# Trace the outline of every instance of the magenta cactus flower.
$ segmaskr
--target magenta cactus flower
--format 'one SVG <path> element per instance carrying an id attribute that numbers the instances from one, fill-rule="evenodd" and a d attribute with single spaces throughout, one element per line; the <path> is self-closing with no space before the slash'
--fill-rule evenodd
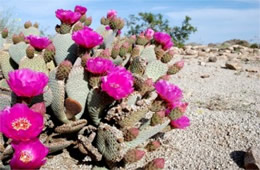
<path id="1" fill-rule="evenodd" d="M 179 118 L 180 119 L 173 120 L 170 122 L 171 126 L 175 128 L 184 129 L 189 126 L 190 126 L 190 121 L 188 117 L 187 116 L 183 116 Z"/>
<path id="2" fill-rule="evenodd" d="M 38 169 L 47 162 L 45 158 L 47 155 L 49 151 L 48 148 L 43 145 L 39 140 L 40 139 L 34 139 L 26 142 L 12 142 L 12 146 L 14 150 L 14 154 L 13 157 L 10 162 L 10 165 L 12 169 Z"/>
<path id="3" fill-rule="evenodd" d="M 145 32 L 144 34 L 147 39 L 151 40 L 153 38 L 154 34 L 154 30 L 150 28 L 148 28 Z"/>
<path id="4" fill-rule="evenodd" d="M 94 47 L 103 43 L 103 37 L 99 34 L 91 29 L 87 27 L 84 28 L 84 29 L 77 31 L 73 33 L 72 38 L 78 45 L 89 49 L 94 48 Z"/>
<path id="5" fill-rule="evenodd" d="M 117 35 L 121 35 L 122 31 L 120 29 L 117 31 Z"/>
<path id="6" fill-rule="evenodd" d="M 155 83 L 155 88 L 160 97 L 170 104 L 172 105 L 177 102 L 179 102 L 182 98 L 182 93 L 181 89 L 177 86 L 166 81 L 161 79 Z"/>
<path id="7" fill-rule="evenodd" d="M 104 74 L 106 73 L 114 67 L 115 67 L 115 66 L 111 60 L 110 59 L 106 59 L 101 57 L 94 57 L 96 58 L 91 58 L 87 60 L 86 65 L 86 70 L 87 70 L 92 73 L 95 74 Z"/>
<path id="8" fill-rule="evenodd" d="M 155 33 L 154 34 L 154 39 L 157 43 L 161 44 L 164 50 L 167 50 L 171 48 L 174 44 L 173 43 L 170 35 L 166 33 L 161 32 L 157 32 Z"/>
<path id="9" fill-rule="evenodd" d="M 117 16 L 117 11 L 113 10 L 109 10 L 107 13 L 107 18 L 110 19 L 111 19 Z"/>
<path id="10" fill-rule="evenodd" d="M 72 25 L 78 21 L 80 20 L 81 15 L 82 14 L 78 12 L 74 12 L 70 10 L 58 9 L 55 13 L 57 18 L 63 23 L 68 25 Z"/>
<path id="11" fill-rule="evenodd" d="M 28 37 L 27 35 L 26 40 L 29 41 L 30 45 L 34 47 L 36 50 L 40 51 L 44 49 L 50 44 L 51 44 L 51 42 L 47 37 L 43 37 L 32 35 L 29 36 Z"/>
<path id="12" fill-rule="evenodd" d="M 179 102 L 174 102 L 169 104 L 167 109 L 166 112 L 167 117 L 168 116 L 172 110 L 177 109 L 182 113 L 185 113 L 188 106 L 188 103 L 186 102 L 177 101 Z"/>
<path id="13" fill-rule="evenodd" d="M 109 25 L 104 28 L 107 30 L 107 31 L 111 29 L 111 27 Z"/>
<path id="14" fill-rule="evenodd" d="M 81 14 L 82 15 L 83 15 L 87 12 L 87 8 L 86 8 L 82 6 L 77 5 L 76 7 L 75 5 L 74 12 L 77 12 Z"/>
<path id="15" fill-rule="evenodd" d="M 8 107 L 0 112 L 0 123 L 1 121 L 0 132 L 1 132 L 7 137 L 12 139 L 15 141 L 27 141 L 31 139 L 35 138 L 39 135 L 42 130 L 44 126 L 44 119 L 42 114 L 37 112 L 32 111 L 27 105 L 23 104 L 15 104 L 12 108 Z"/>
<path id="16" fill-rule="evenodd" d="M 102 81 L 101 86 L 102 90 L 104 91 L 110 96 L 117 100 L 119 100 L 127 96 L 134 91 L 133 87 L 134 81 L 132 74 L 123 67 L 116 67 L 112 69 L 111 69 L 107 76 L 102 77 Z"/>
<path id="17" fill-rule="evenodd" d="M 7 80 L 7 82 L 12 91 L 18 96 L 27 97 L 32 97 L 37 96 L 43 93 L 44 87 L 47 85 L 48 81 L 48 77 L 45 73 L 33 71 L 30 69 L 25 68 L 23 69 L 16 70 L 9 72 L 8 77 L 9 75 L 9 80 Z"/>

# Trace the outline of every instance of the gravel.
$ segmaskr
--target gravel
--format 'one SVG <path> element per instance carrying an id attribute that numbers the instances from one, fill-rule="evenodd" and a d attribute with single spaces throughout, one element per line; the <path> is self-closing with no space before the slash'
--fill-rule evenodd
<path id="1" fill-rule="evenodd" d="M 189 102 L 189 106 L 186 113 L 191 120 L 191 126 L 184 130 L 174 130 L 165 134 L 164 138 L 161 140 L 162 146 L 159 150 L 146 154 L 146 156 L 136 164 L 128 167 L 127 169 L 135 169 L 143 165 L 154 158 L 163 157 L 166 159 L 165 169 L 187 170 L 208 169 L 243 169 L 243 160 L 246 150 L 252 146 L 256 146 L 260 147 L 260 78 L 259 73 L 250 73 L 243 71 L 229 70 L 224 68 L 226 61 L 219 59 L 214 63 L 207 63 L 206 56 L 204 61 L 200 59 L 181 56 L 177 56 L 176 61 L 180 58 L 185 58 L 186 66 L 176 75 L 172 76 L 171 82 L 183 89 L 185 101 Z M 90 165 L 80 164 L 69 156 L 68 151 L 52 157 L 42 169 L 90 169 Z M 255 66 L 260 68 L 260 62 L 251 64 L 251 66 L 249 61 L 248 64 L 241 64 L 245 67 Z M 207 78 L 201 78 L 202 75 L 211 75 Z M 199 66 L 199 61 L 206 63 Z"/>

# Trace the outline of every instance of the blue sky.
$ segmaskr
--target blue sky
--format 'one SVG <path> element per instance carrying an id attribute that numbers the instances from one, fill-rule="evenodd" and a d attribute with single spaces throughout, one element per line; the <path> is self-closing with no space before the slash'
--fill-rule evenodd
<path id="1" fill-rule="evenodd" d="M 191 24 L 198 28 L 198 32 L 192 35 L 191 36 L 189 42 L 196 42 L 204 44 L 212 42 L 222 42 L 231 39 L 236 38 L 260 42 L 260 0 L 8 0 L 0 0 L 0 11 L 11 9 L 14 18 L 21 19 L 22 24 L 23 23 L 28 20 L 39 22 L 42 28 L 46 28 L 48 33 L 54 34 L 54 29 L 55 25 L 60 23 L 58 19 L 55 16 L 56 9 L 60 8 L 73 10 L 75 5 L 81 5 L 88 8 L 87 15 L 92 16 L 93 20 L 92 28 L 98 27 L 100 22 L 100 18 L 105 15 L 108 10 L 113 9 L 117 10 L 119 16 L 126 18 L 131 14 L 136 14 L 139 12 L 150 12 L 163 14 L 165 18 L 167 18 L 172 26 L 180 26 L 186 14 L 192 18 Z"/>

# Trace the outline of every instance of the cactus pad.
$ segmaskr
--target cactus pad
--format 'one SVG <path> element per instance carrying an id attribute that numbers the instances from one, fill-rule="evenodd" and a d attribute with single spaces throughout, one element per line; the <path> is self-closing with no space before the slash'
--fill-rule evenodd
<path id="1" fill-rule="evenodd" d="M 0 88 L 1 90 L 10 91 L 11 90 L 6 80 L 7 79 L 4 79 L 0 80 Z"/>
<path id="2" fill-rule="evenodd" d="M 142 58 L 143 58 L 149 63 L 155 60 L 156 60 L 156 55 L 154 50 L 155 46 L 151 45 L 146 47 L 145 47 L 140 56 Z"/>
<path id="3" fill-rule="evenodd" d="M 56 78 L 56 71 L 58 70 L 54 69 L 56 70 L 51 71 L 49 77 L 49 81 L 48 85 L 50 88 L 52 92 L 53 96 L 53 100 L 51 106 L 52 109 L 55 115 L 60 121 L 64 123 L 68 123 L 68 120 L 65 113 L 65 109 L 64 105 L 65 89 L 64 81 L 54 79 Z"/>
<path id="4" fill-rule="evenodd" d="M 129 142 L 126 142 L 127 149 L 128 148 L 134 148 L 139 145 L 146 141 L 153 136 L 161 131 L 169 124 L 170 120 L 166 118 L 164 122 L 161 124 L 155 125 L 157 126 L 152 126 L 152 127 L 150 126 L 146 128 L 139 132 L 139 134 L 136 139 L 133 140 Z"/>
<path id="5" fill-rule="evenodd" d="M 73 62 L 76 58 L 77 50 L 77 46 L 74 42 L 71 37 L 71 34 L 56 34 L 54 38 L 53 39 L 53 45 L 54 45 L 56 49 L 55 58 L 56 64 L 60 64 L 63 60 L 67 59 Z"/>
<path id="6" fill-rule="evenodd" d="M 11 97 L 6 95 L 0 94 L 0 110 L 2 110 L 7 106 L 11 106 Z"/>
<path id="7" fill-rule="evenodd" d="M 96 144 L 98 149 L 101 153 L 108 161 L 117 162 L 121 160 L 123 155 L 122 151 L 123 149 L 122 143 L 123 141 L 123 137 L 122 132 L 117 129 L 106 124 L 101 123 L 98 129 Z"/>
<path id="8" fill-rule="evenodd" d="M 156 60 L 151 62 L 147 65 L 145 73 L 145 75 L 149 76 L 148 77 L 153 79 L 153 81 L 155 81 L 160 77 L 166 74 L 168 70 L 168 68 L 167 64 L 162 63 L 161 61 Z"/>
<path id="9" fill-rule="evenodd" d="M 40 31 L 36 28 L 34 27 L 30 27 L 26 29 L 25 28 L 20 31 L 24 34 L 24 36 L 34 35 L 39 36 L 40 35 Z"/>
<path id="10" fill-rule="evenodd" d="M 33 70 L 36 71 L 42 72 L 46 74 L 47 76 L 48 74 L 48 70 L 44 60 L 42 56 L 40 55 L 36 56 L 34 58 L 30 59 L 28 57 L 24 57 L 20 62 L 19 69 L 24 68 L 28 68 Z"/>
<path id="11" fill-rule="evenodd" d="M 88 108 L 89 115 L 95 125 L 98 125 L 100 122 L 101 118 L 102 118 L 105 116 L 103 110 L 115 100 L 109 96 L 104 92 L 103 92 L 96 88 L 94 88 L 89 92 L 87 100 Z"/>
<path id="12" fill-rule="evenodd" d="M 1 35 L 0 38 L 0 50 L 2 50 L 2 48 L 3 48 L 6 41 L 4 38 L 3 39 Z"/>
<path id="13" fill-rule="evenodd" d="M 82 107 L 82 108 L 81 112 L 76 115 L 77 120 L 78 119 L 83 115 L 85 108 L 87 97 L 89 93 L 88 84 L 88 83 L 85 79 L 84 68 L 82 67 L 73 67 L 71 71 L 68 78 L 66 86 L 66 90 L 68 97 L 69 97 L 79 102 Z"/>
<path id="14" fill-rule="evenodd" d="M 18 64 L 19 64 L 21 60 L 25 55 L 26 57 L 26 50 L 29 45 L 28 46 L 25 42 L 21 42 L 17 44 L 12 44 L 9 48 L 9 54 L 12 59 Z"/>
<path id="15" fill-rule="evenodd" d="M 8 74 L 9 72 L 14 70 L 16 68 L 16 64 L 15 63 L 10 57 L 8 53 L 3 51 L 0 51 L 0 67 L 5 78 L 6 79 L 8 80 L 9 78 L 8 79 Z"/>

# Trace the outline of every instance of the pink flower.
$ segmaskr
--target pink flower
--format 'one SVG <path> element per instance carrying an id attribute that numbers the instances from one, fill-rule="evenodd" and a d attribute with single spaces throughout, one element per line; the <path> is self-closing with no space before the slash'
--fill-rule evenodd
<path id="1" fill-rule="evenodd" d="M 48 82 L 48 78 L 45 74 L 45 73 L 33 71 L 29 69 L 26 68 L 22 69 L 16 70 L 9 72 L 8 77 L 9 75 L 9 80 L 7 80 L 7 82 L 13 92 L 18 96 L 28 97 L 32 97 L 37 96 L 43 93 L 44 88 L 47 84 Z"/>
<path id="2" fill-rule="evenodd" d="M 102 81 L 101 86 L 102 90 L 104 91 L 110 96 L 117 100 L 119 100 L 127 96 L 131 93 L 132 93 L 134 89 L 133 90 L 134 79 L 131 73 L 128 71 L 123 67 L 116 67 L 111 70 L 110 71 L 107 76 L 102 77 Z"/>
<path id="3" fill-rule="evenodd" d="M 27 105 L 23 104 L 15 104 L 14 106 L 10 108 L 10 107 L 5 109 L 0 112 L 0 121 L 1 123 L 0 130 L 3 134 L 9 138 L 13 139 L 15 141 L 27 141 L 31 139 L 35 138 L 39 135 L 43 128 L 44 124 L 44 119 L 42 114 L 37 112 L 32 111 Z"/>
<path id="4" fill-rule="evenodd" d="M 70 10 L 57 9 L 55 13 L 56 13 L 56 16 L 61 22 L 65 24 L 72 25 L 78 21 L 79 21 L 80 17 L 81 17 L 81 13 L 77 12 L 74 12 Z"/>
<path id="5" fill-rule="evenodd" d="M 47 37 L 43 37 L 32 35 L 28 36 L 27 35 L 26 40 L 28 40 L 30 44 L 30 45 L 34 47 L 35 49 L 40 51 L 44 49 L 50 44 L 51 44 L 51 42 Z"/>
<path id="6" fill-rule="evenodd" d="M 166 101 L 167 102 L 171 104 L 173 104 L 180 101 L 182 97 L 182 93 L 181 89 L 178 89 L 180 88 L 166 81 L 161 79 L 162 80 L 157 81 L 155 85 L 155 88 L 160 97 Z"/>
<path id="7" fill-rule="evenodd" d="M 114 67 L 114 65 L 112 61 L 111 60 L 100 57 L 94 57 L 96 58 L 91 58 L 87 60 L 86 65 L 86 69 L 90 72 L 96 74 L 102 74 L 106 73 Z"/>
<path id="8" fill-rule="evenodd" d="M 12 169 L 37 169 L 39 168 L 46 163 L 46 159 L 44 159 L 47 155 L 49 151 L 48 148 L 43 145 L 39 140 L 40 139 L 34 139 L 27 142 L 12 142 L 12 146 L 14 150 L 15 151 L 12 159 L 11 160 L 10 165 Z"/>
<path id="9" fill-rule="evenodd" d="M 109 25 L 105 27 L 106 30 L 110 30 L 111 29 Z"/>
<path id="10" fill-rule="evenodd" d="M 86 8 L 82 6 L 77 5 L 76 7 L 75 5 L 74 12 L 77 12 L 81 14 L 82 15 L 83 15 L 87 12 L 87 8 Z"/>
<path id="11" fill-rule="evenodd" d="M 188 105 L 188 103 L 179 101 L 180 102 L 174 102 L 169 104 L 167 109 L 166 112 L 167 117 L 168 116 L 172 110 L 177 109 L 182 113 L 185 113 Z"/>
<path id="12" fill-rule="evenodd" d="M 110 19 L 117 16 L 117 11 L 113 10 L 111 10 L 107 12 L 107 18 Z"/>
<path id="13" fill-rule="evenodd" d="M 144 34 L 147 39 L 151 40 L 153 38 L 154 34 L 154 30 L 150 28 L 148 28 L 145 32 Z"/>
<path id="14" fill-rule="evenodd" d="M 161 32 L 157 32 L 154 34 L 154 38 L 156 42 L 162 45 L 164 50 L 168 50 L 170 48 L 174 45 L 173 43 L 170 35 L 166 33 Z"/>
<path id="15" fill-rule="evenodd" d="M 117 35 L 120 35 L 122 32 L 120 29 L 117 31 Z"/>
<path id="16" fill-rule="evenodd" d="M 103 42 L 103 37 L 91 29 L 87 27 L 84 28 L 84 29 L 77 31 L 73 33 L 72 38 L 76 43 L 77 44 L 85 48 L 89 48 L 87 49 L 93 48 L 98 45 L 102 44 Z"/>
<path id="17" fill-rule="evenodd" d="M 174 120 L 171 121 L 171 126 L 175 128 L 183 129 L 189 126 L 190 126 L 190 121 L 188 117 L 184 116 L 181 117 L 181 118 Z"/>

